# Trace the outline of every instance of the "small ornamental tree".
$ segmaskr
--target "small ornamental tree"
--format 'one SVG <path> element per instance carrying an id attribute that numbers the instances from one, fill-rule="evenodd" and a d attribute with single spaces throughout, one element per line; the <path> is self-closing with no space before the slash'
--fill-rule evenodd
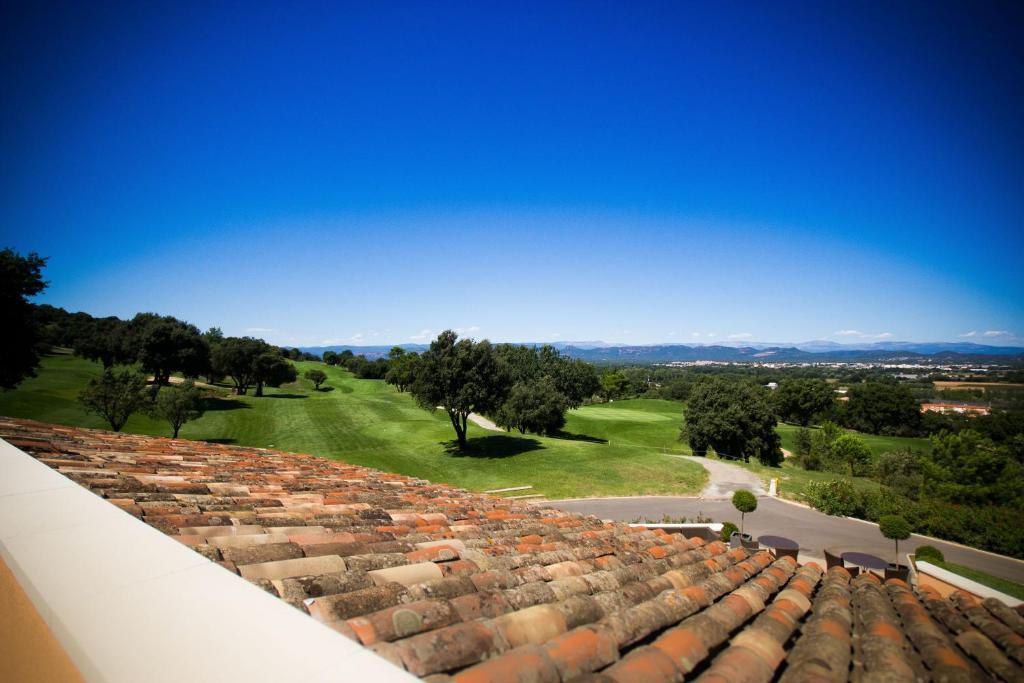
<path id="1" fill-rule="evenodd" d="M 750 513 L 755 511 L 758 505 L 756 497 L 748 490 L 742 489 L 734 492 L 732 499 L 732 503 L 737 510 L 741 513 L 741 522 L 740 533 L 744 534 L 745 518 L 745 514 Z"/>
<path id="2" fill-rule="evenodd" d="M 91 380 L 79 395 L 79 400 L 87 411 L 98 415 L 109 423 L 113 431 L 120 432 L 130 416 L 144 405 L 147 399 L 146 392 L 146 377 L 131 369 L 125 368 L 118 370 L 105 370 L 100 378 Z"/>
<path id="3" fill-rule="evenodd" d="M 202 416 L 204 412 L 201 393 L 190 380 L 179 386 L 166 388 L 158 394 L 152 412 L 154 416 L 167 421 L 172 429 L 172 437 L 177 438 L 181 427 L 187 422 L 197 419 Z"/>
<path id="4" fill-rule="evenodd" d="M 739 530 L 735 524 L 731 522 L 724 522 L 720 534 L 720 540 L 724 542 L 729 542 L 732 535 Z"/>
<path id="5" fill-rule="evenodd" d="M 320 391 L 320 387 L 327 379 L 327 375 L 323 370 L 317 369 L 311 369 L 304 372 L 304 377 L 313 383 L 316 391 Z"/>
<path id="6" fill-rule="evenodd" d="M 896 515 L 884 515 L 879 520 L 879 529 L 883 536 L 889 539 L 894 540 L 896 553 L 894 565 L 899 567 L 899 559 L 898 544 L 900 540 L 905 540 L 909 538 L 911 534 L 911 529 L 909 524 L 903 517 Z"/>

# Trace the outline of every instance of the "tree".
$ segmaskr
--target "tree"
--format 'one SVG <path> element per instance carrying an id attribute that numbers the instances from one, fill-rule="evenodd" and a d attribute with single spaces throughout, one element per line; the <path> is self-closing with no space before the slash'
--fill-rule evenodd
<path id="1" fill-rule="evenodd" d="M 923 491 L 929 496 L 959 504 L 1024 506 L 1024 467 L 1013 455 L 1011 448 L 1007 446 L 999 446 L 976 431 L 969 429 L 956 434 L 944 433 L 932 437 L 932 451 L 921 456 L 924 472 Z"/>
<path id="2" fill-rule="evenodd" d="M 128 324 L 137 350 L 137 359 L 144 371 L 152 374 L 156 385 L 166 385 L 174 372 L 180 372 L 187 377 L 198 377 L 210 370 L 210 348 L 198 329 L 194 326 L 169 316 L 161 316 L 150 313 L 140 313 Z"/>
<path id="3" fill-rule="evenodd" d="M 842 434 L 831 444 L 830 455 L 831 464 L 848 471 L 851 476 L 865 476 L 871 473 L 872 465 L 872 456 L 870 450 L 863 440 L 852 434 Z"/>
<path id="4" fill-rule="evenodd" d="M 789 379 L 781 382 L 776 390 L 772 394 L 773 402 L 780 419 L 806 427 L 814 417 L 828 412 L 834 402 L 835 395 L 831 386 L 823 380 L 813 379 Z"/>
<path id="5" fill-rule="evenodd" d="M 461 451 L 467 446 L 466 435 L 468 415 L 472 412 L 492 414 L 504 403 L 508 390 L 507 374 L 497 359 L 492 346 L 488 341 L 475 342 L 468 339 L 459 340 L 455 332 L 448 330 L 440 334 L 420 357 L 420 367 L 410 392 L 421 407 L 432 411 L 440 407 L 448 414 L 457 438 L 458 447 Z"/>
<path id="6" fill-rule="evenodd" d="M 802 460 L 811 454 L 812 446 L 812 436 L 810 430 L 805 427 L 801 427 L 796 433 L 794 439 L 794 448 L 796 457 Z"/>
<path id="7" fill-rule="evenodd" d="M 885 453 L 879 456 L 876 466 L 876 477 L 879 482 L 891 488 L 900 494 L 918 501 L 923 483 L 923 466 L 920 457 L 908 449 Z"/>
<path id="8" fill-rule="evenodd" d="M 34 252 L 26 256 L 22 256 L 7 248 L 0 252 L 0 329 L 4 330 L 0 336 L 0 387 L 13 390 L 25 377 L 35 377 L 35 369 L 39 363 L 37 344 L 40 340 L 40 330 L 33 313 L 33 306 L 26 299 L 43 291 L 47 285 L 41 274 L 47 260 Z"/>
<path id="9" fill-rule="evenodd" d="M 695 455 L 704 456 L 711 447 L 720 457 L 741 458 L 747 462 L 754 456 L 764 465 L 777 466 L 783 461 L 779 437 L 775 430 L 776 418 L 768 402 L 765 388 L 746 382 L 737 382 L 715 377 L 702 377 L 694 386 L 685 412 L 681 437 L 686 439 Z"/>
<path id="10" fill-rule="evenodd" d="M 200 418 L 204 412 L 201 392 L 197 389 L 192 381 L 187 381 L 178 386 L 173 386 L 161 391 L 155 400 L 152 412 L 155 417 L 168 421 L 172 429 L 172 437 L 177 438 L 181 427 L 187 422 Z"/>
<path id="11" fill-rule="evenodd" d="M 228 337 L 214 348 L 212 362 L 215 371 L 221 375 L 230 377 L 235 387 L 236 394 L 243 395 L 247 393 L 248 387 L 254 383 L 256 369 L 255 364 L 258 357 L 267 351 L 268 345 L 263 341 L 249 337 Z"/>
<path id="12" fill-rule="evenodd" d="M 255 396 L 262 397 L 264 385 L 278 387 L 285 383 L 294 382 L 297 378 L 297 372 L 294 365 L 282 356 L 279 351 L 271 350 L 265 350 L 254 359 L 252 377 L 256 387 Z"/>
<path id="13" fill-rule="evenodd" d="M 737 510 L 741 513 L 741 524 L 740 533 L 744 533 L 745 514 L 754 512 L 758 505 L 757 499 L 751 491 L 743 489 L 734 492 L 732 499 L 732 503 Z"/>
<path id="14" fill-rule="evenodd" d="M 323 361 L 326 365 L 331 366 L 335 366 L 339 364 L 339 353 L 332 351 L 325 351 L 322 356 Z"/>
<path id="15" fill-rule="evenodd" d="M 606 400 L 612 400 L 622 394 L 629 385 L 629 378 L 625 373 L 620 370 L 612 370 L 608 369 L 602 374 L 600 379 L 600 383 L 602 391 Z"/>
<path id="16" fill-rule="evenodd" d="M 874 434 L 905 435 L 916 434 L 920 420 L 920 406 L 907 387 L 902 385 L 877 382 L 868 382 L 852 386 L 848 393 L 849 400 L 846 405 L 846 426 L 856 430 Z"/>
<path id="17" fill-rule="evenodd" d="M 589 399 L 601 390 L 601 382 L 593 365 L 582 360 L 567 358 L 551 347 L 543 347 L 541 351 L 542 371 L 553 379 L 557 390 L 565 397 L 568 408 L 577 408 L 581 406 L 584 400 Z"/>
<path id="18" fill-rule="evenodd" d="M 895 542 L 895 557 L 894 566 L 899 566 L 899 557 L 898 544 L 900 540 L 905 540 L 909 538 L 911 534 L 911 529 L 909 524 L 902 516 L 896 515 L 884 515 L 879 520 L 879 530 L 883 536 Z"/>
<path id="19" fill-rule="evenodd" d="M 127 323 L 115 317 L 107 317 L 90 321 L 86 328 L 80 332 L 73 346 L 74 354 L 86 359 L 101 362 L 105 370 L 117 364 L 124 364 L 135 362 L 135 351 L 132 347 L 132 340 L 130 336 Z"/>
<path id="20" fill-rule="evenodd" d="M 507 370 L 511 385 L 532 383 L 546 376 L 552 380 L 557 391 L 565 397 L 569 408 L 576 408 L 600 390 L 601 384 L 595 369 L 591 364 L 564 356 L 552 346 L 530 347 L 523 345 L 501 344 L 494 347 L 496 354 Z"/>
<path id="21" fill-rule="evenodd" d="M 99 379 L 91 379 L 85 388 L 79 393 L 79 400 L 88 412 L 99 415 L 109 423 L 113 431 L 119 432 L 132 414 L 141 408 L 147 402 L 146 389 L 146 378 L 132 368 L 107 369 Z"/>
<path id="22" fill-rule="evenodd" d="M 327 374 L 322 370 L 313 368 L 308 370 L 304 373 L 304 377 L 312 382 L 316 391 L 320 391 L 320 387 L 327 379 Z"/>
<path id="23" fill-rule="evenodd" d="M 202 334 L 202 337 L 206 343 L 210 351 L 210 360 L 205 374 L 209 384 L 214 384 L 220 381 L 224 376 L 217 371 L 214 365 L 213 360 L 214 351 L 225 339 L 223 332 L 219 327 L 212 327 Z"/>
<path id="24" fill-rule="evenodd" d="M 407 352 L 403 351 L 401 354 L 391 357 L 388 369 L 385 375 L 385 381 L 394 386 L 401 392 L 408 391 L 415 379 L 420 361 L 420 355 L 414 352 Z"/>
<path id="25" fill-rule="evenodd" d="M 551 378 L 546 377 L 533 382 L 516 384 L 512 389 L 508 398 L 494 416 L 498 425 L 506 429 L 515 429 L 524 434 L 528 432 L 546 435 L 559 431 L 565 425 L 565 413 L 568 408 L 568 402 L 565 396 L 557 390 L 555 383 Z"/>

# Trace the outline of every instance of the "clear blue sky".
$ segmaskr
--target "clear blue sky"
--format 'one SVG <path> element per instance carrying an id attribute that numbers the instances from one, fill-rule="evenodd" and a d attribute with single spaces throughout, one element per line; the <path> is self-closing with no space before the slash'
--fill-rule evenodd
<path id="1" fill-rule="evenodd" d="M 1021 3 L 742 3 L 513 3 L 502 10 L 479 3 L 171 3 L 5 4 L 0 19 L 0 244 L 49 256 L 49 290 L 38 300 L 99 315 L 156 311 L 281 343 L 385 343 L 421 340 L 448 326 L 497 340 L 597 339 L 635 343 L 753 339 L 771 341 L 901 339 L 1021 343 L 1024 332 L 1024 109 Z"/>

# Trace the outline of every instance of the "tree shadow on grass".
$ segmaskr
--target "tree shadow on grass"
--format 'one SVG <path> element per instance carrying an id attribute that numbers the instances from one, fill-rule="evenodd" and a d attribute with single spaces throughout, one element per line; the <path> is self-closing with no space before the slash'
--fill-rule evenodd
<path id="1" fill-rule="evenodd" d="M 579 441 L 591 443 L 607 444 L 608 440 L 603 438 L 590 436 L 583 434 L 576 434 L 560 431 L 549 435 L 550 438 L 565 440 Z"/>
<path id="2" fill-rule="evenodd" d="M 229 445 L 237 443 L 237 440 L 233 438 L 209 438 L 203 440 L 210 443 Z"/>
<path id="3" fill-rule="evenodd" d="M 305 399 L 309 396 L 301 394 L 280 393 L 278 394 L 265 394 L 264 398 L 283 399 Z"/>
<path id="4" fill-rule="evenodd" d="M 242 409 L 250 409 L 249 405 L 241 401 L 236 400 L 210 397 L 203 398 L 203 407 L 206 412 L 222 411 L 226 411 Z"/>
<path id="5" fill-rule="evenodd" d="M 320 387 L 322 388 L 313 390 L 318 393 L 327 393 L 335 391 L 335 388 L 330 386 L 322 386 Z"/>
<path id="6" fill-rule="evenodd" d="M 532 438 L 525 438 L 503 435 L 494 435 L 475 438 L 469 440 L 465 449 L 460 451 L 456 440 L 444 442 L 446 452 L 453 457 L 462 457 L 488 459 L 501 459 L 544 448 L 540 441 Z"/>

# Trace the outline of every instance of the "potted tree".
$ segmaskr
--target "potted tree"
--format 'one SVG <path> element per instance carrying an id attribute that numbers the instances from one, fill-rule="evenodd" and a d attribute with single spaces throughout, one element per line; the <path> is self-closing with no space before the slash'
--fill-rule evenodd
<path id="1" fill-rule="evenodd" d="M 890 563 L 885 572 L 885 578 L 898 578 L 905 581 L 909 574 L 909 567 L 899 564 L 899 552 L 898 545 L 899 541 L 908 539 L 911 534 L 910 524 L 904 518 L 898 515 L 884 515 L 879 520 L 879 529 L 883 536 L 894 541 L 896 554 L 894 563 Z"/>
<path id="2" fill-rule="evenodd" d="M 732 499 L 732 503 L 737 510 L 741 513 L 741 527 L 738 533 L 734 532 L 730 541 L 734 548 L 738 545 L 748 549 L 758 549 L 758 544 L 751 536 L 745 533 L 745 514 L 755 511 L 757 507 L 757 499 L 751 491 L 742 489 L 734 492 Z"/>

